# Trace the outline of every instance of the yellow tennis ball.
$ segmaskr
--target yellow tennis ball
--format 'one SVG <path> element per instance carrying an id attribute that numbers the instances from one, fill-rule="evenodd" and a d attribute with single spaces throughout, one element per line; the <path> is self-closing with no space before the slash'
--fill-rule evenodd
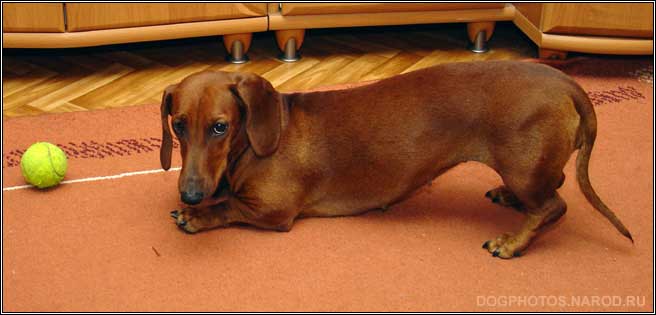
<path id="1" fill-rule="evenodd" d="M 22 155 L 20 163 L 22 173 L 26 182 L 39 188 L 45 188 L 54 186 L 60 183 L 64 177 L 67 169 L 67 158 L 64 152 L 57 146 L 47 142 L 37 142 L 29 147 L 26 152 Z"/>

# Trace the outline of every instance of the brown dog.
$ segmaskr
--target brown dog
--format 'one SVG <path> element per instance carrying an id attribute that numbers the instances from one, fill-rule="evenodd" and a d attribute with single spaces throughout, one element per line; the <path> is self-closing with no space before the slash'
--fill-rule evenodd
<path id="1" fill-rule="evenodd" d="M 376 208 L 384 208 L 407 197 L 410 193 L 461 162 L 478 160 L 497 171 L 505 185 L 489 191 L 485 196 L 502 205 L 515 207 L 526 213 L 526 220 L 517 234 L 507 233 L 486 242 L 483 247 L 495 256 L 509 258 L 519 255 L 542 228 L 556 221 L 566 212 L 566 205 L 556 191 L 564 181 L 563 168 L 573 151 L 580 149 L 576 164 L 578 182 L 585 196 L 622 234 L 631 239 L 630 233 L 592 189 L 588 176 L 588 164 L 596 134 L 596 117 L 587 95 L 570 77 L 548 66 L 521 62 L 498 61 L 447 64 L 400 75 L 361 87 L 334 91 L 284 94 L 277 92 L 268 81 L 254 74 L 219 72 L 199 72 L 166 89 L 161 108 L 163 139 L 161 162 L 164 169 L 170 168 L 172 140 L 168 117 L 180 142 L 183 163 L 178 185 L 182 201 L 191 207 L 171 212 L 179 227 L 190 233 L 240 222 L 263 228 L 289 231 L 297 217 L 354 215 Z"/>

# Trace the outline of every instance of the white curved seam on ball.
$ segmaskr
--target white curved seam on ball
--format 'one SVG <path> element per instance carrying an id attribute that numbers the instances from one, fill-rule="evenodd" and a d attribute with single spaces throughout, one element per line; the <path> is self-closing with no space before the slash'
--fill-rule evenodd
<path id="1" fill-rule="evenodd" d="M 53 158 L 51 153 L 51 149 L 49 145 L 47 143 L 46 146 L 48 150 L 48 156 L 52 170 L 59 178 L 60 176 L 60 181 L 65 175 L 65 170 L 63 175 L 59 173 L 54 165 Z"/>

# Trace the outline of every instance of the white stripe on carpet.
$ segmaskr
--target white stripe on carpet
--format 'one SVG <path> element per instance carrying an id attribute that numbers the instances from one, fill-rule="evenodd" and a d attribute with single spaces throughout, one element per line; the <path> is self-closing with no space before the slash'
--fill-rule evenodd
<path id="1" fill-rule="evenodd" d="M 132 176 L 139 175 L 153 174 L 155 173 L 166 172 L 162 169 L 153 169 L 155 170 L 150 170 L 130 172 L 123 173 L 115 175 L 105 176 L 93 177 L 62 181 L 60 184 L 70 184 L 75 183 L 95 181 L 115 179 Z M 30 185 L 22 185 L 20 186 L 15 186 L 7 187 L 3 188 L 3 191 L 9 191 L 29 188 L 34 186 Z M 169 171 L 179 171 L 182 167 L 174 167 L 169 169 Z"/>

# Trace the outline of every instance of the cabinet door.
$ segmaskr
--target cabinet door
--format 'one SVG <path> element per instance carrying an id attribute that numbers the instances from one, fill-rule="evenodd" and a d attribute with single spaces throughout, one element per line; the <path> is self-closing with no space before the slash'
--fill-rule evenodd
<path id="1" fill-rule="evenodd" d="M 225 3 L 221 4 L 213 3 L 206 4 L 200 3 L 156 3 L 152 4 L 130 3 L 67 3 L 66 7 L 68 27 L 68 31 L 81 31 L 155 25 L 190 22 L 231 19 L 266 16 L 266 4 L 260 3 Z"/>
<path id="2" fill-rule="evenodd" d="M 3 19 L 3 32 L 7 33 L 16 32 L 65 32 L 64 17 L 64 13 L 63 4 L 59 3 L 2 3 Z"/>
<path id="3" fill-rule="evenodd" d="M 653 3 L 608 3 L 600 4 L 590 3 L 586 4 L 568 3 L 550 3 L 544 5 L 541 31 L 546 33 L 565 34 L 599 35 L 606 36 L 639 37 L 651 38 L 653 34 Z"/>
<path id="4" fill-rule="evenodd" d="M 376 13 L 395 12 L 429 11 L 450 10 L 483 9 L 503 8 L 505 3 L 420 3 L 422 4 L 412 3 L 405 4 L 399 3 L 280 3 L 280 13 L 283 15 L 305 15 L 328 14 Z"/>

